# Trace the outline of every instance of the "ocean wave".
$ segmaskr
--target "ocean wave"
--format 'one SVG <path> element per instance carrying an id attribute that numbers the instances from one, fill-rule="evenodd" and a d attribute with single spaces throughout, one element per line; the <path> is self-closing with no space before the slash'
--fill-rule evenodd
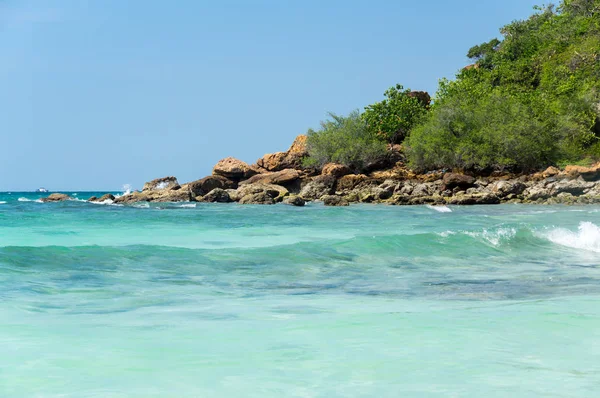
<path id="1" fill-rule="evenodd" d="M 27 202 L 44 203 L 40 200 L 42 199 L 38 199 L 34 200 L 23 197 L 19 197 L 17 200 L 20 202 Z"/>
<path id="2" fill-rule="evenodd" d="M 541 234 L 545 238 L 554 243 L 562 246 L 596 252 L 600 254 L 600 227 L 599 227 L 591 222 L 585 221 L 580 223 L 577 231 L 576 232 L 563 228 L 556 228 Z"/>
<path id="3" fill-rule="evenodd" d="M 445 213 L 451 213 L 452 211 L 450 208 L 444 205 L 426 205 L 427 208 L 434 210 L 438 212 Z"/>
<path id="4" fill-rule="evenodd" d="M 0 204 L 5 204 L 8 202 L 4 201 L 0 201 Z"/>
<path id="5" fill-rule="evenodd" d="M 137 204 L 133 204 L 132 207 L 139 208 L 143 208 L 145 209 L 150 208 L 150 204 L 148 203 L 135 203 Z"/>
<path id="6" fill-rule="evenodd" d="M 479 232 L 465 232 L 466 235 L 476 238 L 480 238 L 494 246 L 499 246 L 515 237 L 517 233 L 517 228 L 498 228 L 491 230 L 485 229 Z"/>
<path id="7" fill-rule="evenodd" d="M 196 208 L 197 203 L 188 203 L 184 204 L 182 204 L 178 207 L 185 208 Z"/>

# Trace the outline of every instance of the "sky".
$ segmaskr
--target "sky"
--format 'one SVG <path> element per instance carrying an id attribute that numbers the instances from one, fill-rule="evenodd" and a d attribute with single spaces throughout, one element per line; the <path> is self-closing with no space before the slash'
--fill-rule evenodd
<path id="1" fill-rule="evenodd" d="M 0 191 L 30 191 L 43 186 L 51 190 L 121 190 L 126 183 L 139 190 L 147 180 L 174 174 L 182 184 L 209 175 L 215 162 L 230 155 L 252 164 L 265 153 L 287 150 L 294 138 L 317 126 L 331 111 L 342 115 L 382 99 L 384 90 L 398 83 L 407 88 L 435 93 L 439 77 L 453 78 L 459 69 L 470 63 L 465 55 L 470 47 L 499 36 L 499 28 L 514 20 L 528 17 L 539 0 L 440 0 L 418 1 L 392 0 L 245 0 L 177 0 L 112 0 L 94 1 L 72 0 L 0 0 Z"/>

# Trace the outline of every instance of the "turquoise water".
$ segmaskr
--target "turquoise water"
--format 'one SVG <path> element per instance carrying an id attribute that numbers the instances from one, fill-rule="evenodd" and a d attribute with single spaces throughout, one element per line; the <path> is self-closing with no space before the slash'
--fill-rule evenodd
<path id="1" fill-rule="evenodd" d="M 267 206 L 243 206 L 231 204 L 162 204 L 128 207 L 73 202 L 46 204 L 34 202 L 42 195 L 0 192 L 0 397 L 11 397 L 474 397 L 597 397 L 600 376 L 600 207 L 561 207 L 510 205 L 473 207 L 398 207 L 359 205 L 346 208 Z"/>

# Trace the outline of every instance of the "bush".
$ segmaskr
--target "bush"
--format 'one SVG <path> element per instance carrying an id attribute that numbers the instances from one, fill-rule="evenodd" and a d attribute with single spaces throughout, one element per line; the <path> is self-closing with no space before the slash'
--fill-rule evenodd
<path id="1" fill-rule="evenodd" d="M 386 99 L 382 101 L 366 107 L 363 117 L 370 131 L 388 142 L 393 143 L 400 143 L 407 137 L 414 126 L 420 122 L 427 112 L 429 105 L 429 94 L 423 93 L 426 98 L 420 98 L 409 90 L 404 90 L 403 86 L 398 84 L 385 92 Z"/>
<path id="2" fill-rule="evenodd" d="M 386 153 L 386 144 L 380 139 L 369 131 L 365 122 L 357 109 L 345 117 L 329 113 L 330 119 L 321 122 L 321 129 L 317 131 L 308 130 L 307 147 L 309 155 L 305 160 L 305 166 L 321 168 L 325 163 L 339 163 L 347 166 L 356 172 L 362 171 L 367 166 L 382 158 Z"/>
<path id="3" fill-rule="evenodd" d="M 419 169 L 454 168 L 466 170 L 498 170 L 527 171 L 547 166 L 558 159 L 558 140 L 553 130 L 548 128 L 546 122 L 537 118 L 528 106 L 519 101 L 516 97 L 497 93 L 493 93 L 478 99 L 473 98 L 455 97 L 440 105 L 427 121 L 413 131 L 407 143 L 409 157 L 412 167 Z"/>

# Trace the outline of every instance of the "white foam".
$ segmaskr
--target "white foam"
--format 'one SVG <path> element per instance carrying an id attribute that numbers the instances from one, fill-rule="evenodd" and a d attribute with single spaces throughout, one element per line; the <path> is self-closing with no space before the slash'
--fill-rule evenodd
<path id="1" fill-rule="evenodd" d="M 556 244 L 568 247 L 596 252 L 600 253 L 600 227 L 599 227 L 591 222 L 586 221 L 580 223 L 577 232 L 572 231 L 564 228 L 556 228 L 544 234 L 547 239 Z"/>
<path id="2" fill-rule="evenodd" d="M 22 202 L 29 202 L 33 201 L 27 198 L 21 197 L 17 199 L 19 200 L 17 201 Z"/>
<path id="3" fill-rule="evenodd" d="M 187 204 L 183 204 L 178 207 L 185 208 L 194 208 L 196 207 L 196 203 L 191 203 Z"/>
<path id="4" fill-rule="evenodd" d="M 123 193 L 114 195 L 115 197 L 119 197 L 131 194 L 131 193 L 133 189 L 131 184 L 124 184 L 122 187 Z"/>
<path id="5" fill-rule="evenodd" d="M 140 208 L 150 208 L 150 207 L 149 203 L 137 203 L 139 204 L 134 204 L 133 207 Z"/>
<path id="6" fill-rule="evenodd" d="M 8 202 L 4 201 L 0 201 L 0 204 L 5 204 Z"/>
<path id="7" fill-rule="evenodd" d="M 489 230 L 485 229 L 481 232 L 465 232 L 465 234 L 475 238 L 481 238 L 494 246 L 498 246 L 504 241 L 510 240 L 512 238 L 516 235 L 517 231 L 515 228 L 500 228 L 493 230 Z"/>
<path id="8" fill-rule="evenodd" d="M 452 211 L 450 208 L 444 205 L 435 205 L 437 206 L 431 205 L 427 205 L 426 207 L 433 210 L 443 213 L 451 213 Z"/>

